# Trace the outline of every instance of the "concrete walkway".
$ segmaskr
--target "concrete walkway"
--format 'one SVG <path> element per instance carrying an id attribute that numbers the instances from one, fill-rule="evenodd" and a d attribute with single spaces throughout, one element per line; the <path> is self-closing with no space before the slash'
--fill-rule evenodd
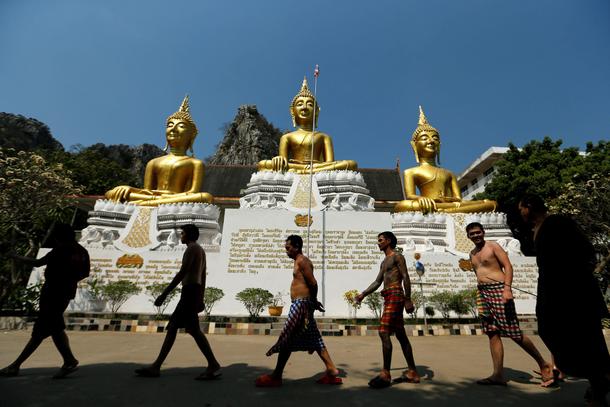
<path id="1" fill-rule="evenodd" d="M 340 405 L 361 406 L 383 405 L 452 406 L 513 405 L 528 406 L 581 406 L 587 383 L 582 380 L 569 380 L 556 390 L 541 389 L 531 370 L 538 368 L 530 357 L 510 340 L 504 340 L 506 375 L 510 381 L 507 388 L 475 385 L 474 380 L 490 375 L 491 367 L 487 338 L 479 336 L 411 337 L 419 372 L 425 377 L 421 384 L 398 384 L 383 390 L 368 389 L 367 382 L 381 367 L 381 346 L 377 337 L 324 337 L 334 362 L 347 373 L 342 386 L 316 385 L 315 380 L 324 368 L 318 356 L 300 352 L 293 354 L 286 369 L 283 388 L 263 389 L 254 387 L 254 379 L 260 374 L 269 372 L 275 364 L 276 356 L 266 358 L 264 354 L 276 338 L 267 336 L 207 336 L 222 366 L 222 379 L 210 382 L 199 382 L 192 379 L 202 371 L 205 362 L 189 335 L 180 334 L 159 378 L 147 379 L 134 376 L 133 370 L 142 364 L 150 363 L 156 356 L 165 335 L 103 332 L 68 332 L 72 347 L 81 364 L 80 370 L 64 380 L 51 380 L 51 376 L 61 364 L 61 359 L 49 338 L 24 365 L 18 378 L 0 378 L 0 407 L 67 406 L 148 406 L 284 406 Z M 0 331 L 0 366 L 6 366 L 15 358 L 29 338 L 29 331 Z M 398 344 L 394 338 L 393 376 L 398 377 L 405 364 Z M 537 336 L 532 338 L 545 356 L 549 354 Z"/>

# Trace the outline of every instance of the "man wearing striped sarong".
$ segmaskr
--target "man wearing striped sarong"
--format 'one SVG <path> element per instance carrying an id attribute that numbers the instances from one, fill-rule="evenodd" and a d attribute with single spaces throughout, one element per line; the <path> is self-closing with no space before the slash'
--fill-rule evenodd
<path id="1" fill-rule="evenodd" d="M 507 254 L 497 243 L 484 241 L 485 232 L 482 225 L 476 221 L 467 225 L 466 229 L 467 237 L 475 244 L 475 248 L 470 252 L 470 259 L 478 281 L 479 311 L 483 329 L 490 341 L 490 348 L 493 364 L 493 372 L 491 376 L 478 380 L 476 384 L 506 386 L 506 381 L 503 374 L 503 345 L 500 337 L 509 337 L 529 354 L 538 363 L 542 379 L 542 387 L 548 387 L 555 384 L 551 364 L 544 359 L 529 337 L 523 335 L 520 329 L 513 298 L 512 289 L 513 269 Z"/>
<path id="2" fill-rule="evenodd" d="M 333 363 L 318 329 L 313 315 L 315 310 L 324 311 L 323 307 L 317 300 L 317 293 L 318 289 L 317 282 L 313 274 L 313 264 L 302 252 L 303 242 L 301 236 L 291 235 L 286 240 L 285 247 L 287 255 L 294 260 L 293 277 L 290 291 L 292 302 L 286 323 L 277 341 L 267 352 L 267 356 L 278 353 L 276 368 L 272 373 L 259 376 L 254 383 L 259 387 L 278 387 L 282 385 L 282 377 L 285 366 L 293 351 L 306 351 L 310 353 L 316 352 L 325 364 L 325 374 L 317 380 L 317 384 L 342 384 L 342 379 L 338 377 L 339 371 Z"/>
<path id="3" fill-rule="evenodd" d="M 403 309 L 409 312 L 414 312 L 414 306 L 411 300 L 411 288 L 405 260 L 401 253 L 396 252 L 397 238 L 392 232 L 387 231 L 378 234 L 378 248 L 386 254 L 376 279 L 368 288 L 354 298 L 359 303 L 368 295 L 376 291 L 383 283 L 385 288 L 381 292 L 384 299 L 384 307 L 380 323 L 379 334 L 382 343 L 383 359 L 383 368 L 379 374 L 369 381 L 369 386 L 373 388 L 382 388 L 389 387 L 392 383 L 390 373 L 392 354 L 391 334 L 395 334 L 401 346 L 408 368 L 401 376 L 393 381 L 397 382 L 420 383 L 420 377 L 417 372 L 412 349 L 404 328 Z"/>

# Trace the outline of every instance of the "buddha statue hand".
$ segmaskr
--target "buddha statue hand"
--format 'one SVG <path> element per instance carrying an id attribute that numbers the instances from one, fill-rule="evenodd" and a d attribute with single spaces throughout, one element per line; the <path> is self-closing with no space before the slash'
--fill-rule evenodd
<path id="1" fill-rule="evenodd" d="M 422 196 L 416 198 L 419 205 L 419 209 L 425 214 L 435 212 L 437 212 L 437 208 L 435 200 L 431 198 L 425 197 L 420 197 Z"/>
<path id="2" fill-rule="evenodd" d="M 153 192 L 145 189 L 141 189 L 123 185 L 124 186 L 118 186 L 106 192 L 105 196 L 107 199 L 119 202 L 125 202 L 130 201 L 131 194 L 135 193 L 143 195 L 154 195 Z"/>
<path id="3" fill-rule="evenodd" d="M 129 196 L 132 190 L 132 187 L 123 185 L 124 186 L 118 186 L 106 192 L 105 196 L 107 199 L 119 202 L 124 202 L 129 200 Z"/>
<path id="4" fill-rule="evenodd" d="M 282 172 L 286 172 L 289 168 L 288 161 L 286 157 L 280 156 L 274 156 L 271 161 L 272 171 Z"/>

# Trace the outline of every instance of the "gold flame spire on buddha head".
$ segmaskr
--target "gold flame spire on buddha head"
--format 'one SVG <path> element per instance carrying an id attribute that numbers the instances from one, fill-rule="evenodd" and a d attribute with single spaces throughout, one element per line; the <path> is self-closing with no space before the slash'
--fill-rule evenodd
<path id="1" fill-rule="evenodd" d="M 427 120 L 425 114 L 421 105 L 419 107 L 419 116 L 418 125 L 412 135 L 411 145 L 415 154 L 416 161 L 419 163 L 420 162 L 419 157 L 416 146 L 416 142 L 419 135 L 424 131 L 433 132 L 440 136 L 440 134 L 437 129 L 431 126 Z M 440 165 L 440 139 L 439 141 L 438 152 L 436 158 L 437 163 Z"/>
<path id="2" fill-rule="evenodd" d="M 309 88 L 306 77 L 304 77 L 301 87 L 300 91 L 294 96 L 291 102 L 289 109 L 292 119 L 293 126 L 296 127 L 296 121 L 295 117 L 294 106 L 296 102 L 299 97 L 307 97 L 313 99 L 315 106 L 315 123 L 317 128 L 318 119 L 320 108 L 315 97 Z"/>
<path id="3" fill-rule="evenodd" d="M 190 102 L 188 93 L 184 98 L 178 110 L 167 118 L 166 125 L 173 119 L 182 120 L 192 127 L 193 133 L 192 139 L 186 149 L 189 150 L 193 153 L 193 144 L 196 137 L 198 133 L 197 127 L 190 113 Z M 167 145 L 165 149 L 167 149 Z"/>

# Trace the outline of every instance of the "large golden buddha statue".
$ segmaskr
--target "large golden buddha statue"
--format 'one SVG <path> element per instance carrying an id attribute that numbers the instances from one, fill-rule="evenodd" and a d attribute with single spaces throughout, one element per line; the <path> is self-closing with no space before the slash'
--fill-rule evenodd
<path id="1" fill-rule="evenodd" d="M 312 148 L 313 141 L 313 172 L 337 170 L 357 170 L 357 163 L 351 160 L 335 161 L 332 140 L 329 135 L 316 131 L 312 138 L 312 133 L 314 121 L 314 108 L 316 125 L 320 108 L 314 96 L 310 91 L 306 80 L 304 78 L 300 92 L 294 97 L 290 106 L 290 113 L 292 117 L 293 123 L 297 130 L 286 134 L 281 137 L 279 147 L 279 155 L 269 160 L 263 160 L 258 163 L 258 171 L 286 171 L 305 174 L 310 172 Z"/>
<path id="2" fill-rule="evenodd" d="M 144 188 L 137 188 L 129 186 L 118 186 L 106 192 L 105 196 L 109 199 L 122 202 L 128 201 L 143 206 L 155 206 L 163 204 L 186 202 L 199 202 L 212 203 L 213 199 L 212 195 L 200 191 L 204 176 L 204 166 L 202 161 L 186 154 L 189 149 L 192 153 L 192 148 L 197 132 L 197 128 L 190 114 L 189 99 L 187 94 L 178 111 L 167 118 L 166 126 L 166 143 L 165 151 L 170 150 L 167 155 L 155 158 L 148 162 L 145 171 Z"/>
<path id="3" fill-rule="evenodd" d="M 420 165 L 404 171 L 404 185 L 406 199 L 398 203 L 394 208 L 395 212 L 420 211 L 425 213 L 434 212 L 456 213 L 493 212 L 496 208 L 496 202 L 488 200 L 478 201 L 468 201 L 462 200 L 456 177 L 451 171 L 439 167 L 440 163 L 440 133 L 428 123 L 425 115 L 420 105 L 420 113 L 418 126 L 412 135 L 411 144 L 414 151 L 416 160 Z M 416 188 L 421 192 L 419 196 L 416 192 Z"/>

